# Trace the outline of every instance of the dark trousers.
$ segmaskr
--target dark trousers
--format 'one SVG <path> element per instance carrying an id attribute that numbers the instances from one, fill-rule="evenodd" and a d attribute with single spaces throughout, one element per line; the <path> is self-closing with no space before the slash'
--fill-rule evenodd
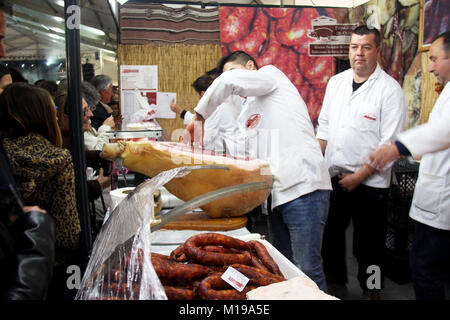
<path id="1" fill-rule="evenodd" d="M 445 300 L 445 287 L 444 283 L 445 275 L 450 272 L 450 231 L 437 229 L 418 222 L 414 220 L 414 229 L 413 242 L 410 254 L 410 259 L 412 275 L 412 279 L 416 297 L 419 300 Z"/>
<path id="2" fill-rule="evenodd" d="M 371 268 L 368 272 L 368 266 L 378 266 L 380 273 L 381 289 L 383 285 L 383 264 L 385 248 L 387 207 L 388 203 L 388 188 L 375 188 L 361 185 L 351 192 L 344 191 L 339 184 L 339 179 L 335 176 L 332 180 L 333 190 L 331 194 L 329 215 L 324 230 L 322 250 L 323 266 L 326 279 L 328 283 L 343 284 L 347 283 L 346 248 L 345 232 L 351 221 L 353 225 L 353 253 L 358 263 L 358 280 L 362 289 L 367 289 L 367 279 L 374 274 Z"/>

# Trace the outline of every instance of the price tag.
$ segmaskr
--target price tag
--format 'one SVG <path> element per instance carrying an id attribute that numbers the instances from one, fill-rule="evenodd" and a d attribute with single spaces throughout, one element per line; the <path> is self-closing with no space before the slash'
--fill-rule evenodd
<path id="1" fill-rule="evenodd" d="M 235 289 L 240 292 L 244 289 L 249 280 L 247 277 L 237 270 L 230 266 L 222 275 L 221 278 Z"/>

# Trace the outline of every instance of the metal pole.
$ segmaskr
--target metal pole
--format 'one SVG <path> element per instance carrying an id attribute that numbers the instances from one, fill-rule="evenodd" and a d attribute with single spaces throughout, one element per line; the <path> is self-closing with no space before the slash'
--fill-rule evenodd
<path id="1" fill-rule="evenodd" d="M 80 88 L 81 78 L 80 36 L 81 14 L 81 10 L 78 0 L 65 0 L 65 23 L 66 45 L 67 74 L 68 88 L 68 97 L 67 104 L 70 122 L 70 133 L 71 151 L 74 165 L 75 177 L 76 196 L 78 213 L 81 226 L 80 244 L 81 262 L 80 268 L 84 271 L 88 261 L 92 243 L 91 226 L 88 203 L 88 197 L 86 173 L 86 164 L 84 143 L 82 113 L 81 92 Z"/>

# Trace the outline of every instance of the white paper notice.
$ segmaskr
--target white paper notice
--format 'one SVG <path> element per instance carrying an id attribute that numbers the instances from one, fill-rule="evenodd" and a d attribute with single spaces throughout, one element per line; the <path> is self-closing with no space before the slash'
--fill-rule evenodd
<path id="1" fill-rule="evenodd" d="M 235 289 L 240 292 L 244 289 L 249 280 L 249 278 L 248 278 L 240 272 L 230 266 L 221 276 L 221 278 Z"/>
<path id="2" fill-rule="evenodd" d="M 123 117 L 122 128 L 126 128 L 127 124 L 129 124 L 131 120 L 131 116 L 141 108 L 141 106 L 136 95 L 140 95 L 147 98 L 149 104 L 156 104 L 156 94 L 158 87 L 158 65 L 120 65 L 120 79 L 121 101 L 121 112 Z"/>
<path id="3" fill-rule="evenodd" d="M 158 87 L 158 65 L 121 65 L 120 70 L 121 90 L 153 90 L 157 91 Z"/>
<path id="4" fill-rule="evenodd" d="M 176 104 L 176 93 L 161 92 L 157 92 L 157 101 L 156 99 L 157 109 L 156 118 L 160 118 L 175 119 L 176 117 L 176 113 L 175 113 L 170 109 L 170 105 L 173 99 L 174 100 Z"/>

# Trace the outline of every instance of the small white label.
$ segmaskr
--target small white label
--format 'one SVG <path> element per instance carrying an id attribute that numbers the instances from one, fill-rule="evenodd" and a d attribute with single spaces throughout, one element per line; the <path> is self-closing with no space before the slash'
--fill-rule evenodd
<path id="1" fill-rule="evenodd" d="M 222 275 L 221 278 L 235 289 L 240 292 L 244 289 L 249 280 L 247 277 L 237 270 L 230 266 Z"/>

